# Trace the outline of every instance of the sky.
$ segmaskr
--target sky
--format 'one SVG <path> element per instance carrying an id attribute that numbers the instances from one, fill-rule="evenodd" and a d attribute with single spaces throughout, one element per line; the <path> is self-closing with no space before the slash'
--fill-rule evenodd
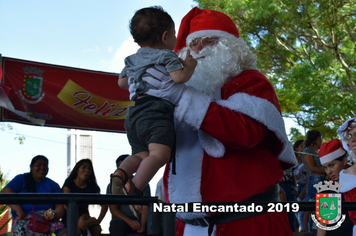
<path id="1" fill-rule="evenodd" d="M 168 0 L 136 0 L 132 1 L 114 0 L 56 0 L 52 1 L 44 0 L 0 0 L 0 52 L 1 56 L 40 62 L 99 71 L 120 73 L 124 65 L 124 58 L 136 52 L 138 47 L 133 41 L 128 28 L 129 22 L 135 12 L 141 8 L 155 5 L 159 5 L 170 14 L 174 21 L 177 29 L 183 16 L 197 4 L 191 0 L 172 1 Z M 32 158 L 39 154 L 45 155 L 49 160 L 49 172 L 47 176 L 62 186 L 66 177 L 66 160 L 67 148 L 66 139 L 68 131 L 63 128 L 51 128 L 9 123 L 15 129 L 0 131 L 0 168 L 8 180 L 19 174 L 29 171 L 29 165 Z M 125 134 L 103 132 L 97 131 L 95 135 L 96 145 L 96 156 L 94 162 L 94 169 L 101 192 L 105 193 L 110 174 L 115 170 L 115 160 L 120 154 L 130 153 L 130 148 Z M 162 175 L 164 169 L 161 169 L 150 183 L 152 193 L 154 193 L 156 183 Z M 108 223 L 112 215 L 108 212 L 102 224 L 103 232 L 108 232 Z M 16 137 L 17 133 L 25 136 L 24 144 L 20 145 Z"/>
<path id="2" fill-rule="evenodd" d="M 138 47 L 133 41 L 128 28 L 129 22 L 136 10 L 147 6 L 159 5 L 171 15 L 178 29 L 181 19 L 196 3 L 190 0 L 173 1 L 143 0 L 128 1 L 116 0 L 97 1 L 93 0 L 78 0 L 74 1 L 68 0 L 55 1 L 37 0 L 20 0 L 16 1 L 6 0 L 0 0 L 0 52 L 1 56 L 66 66 L 108 72 L 120 72 L 124 65 L 124 58 L 136 52 Z M 48 176 L 62 185 L 66 176 L 65 166 L 66 162 L 66 142 L 67 130 L 59 128 L 50 128 L 10 123 L 15 130 L 7 130 L 0 132 L 0 148 L 1 152 L 0 163 L 1 169 L 10 179 L 18 174 L 29 170 L 29 164 L 32 157 L 38 154 L 46 155 L 50 161 L 50 170 Z M 121 154 L 130 153 L 130 147 L 124 134 L 101 132 L 95 132 L 97 148 L 97 158 L 94 170 L 100 182 L 101 175 L 105 175 L 107 181 L 107 167 L 115 167 L 115 159 Z M 18 140 L 14 140 L 17 132 L 26 137 L 24 144 L 19 146 Z M 100 186 L 104 192 L 106 186 Z"/>
<path id="3" fill-rule="evenodd" d="M 1 56 L 33 61 L 99 71 L 119 73 L 124 65 L 124 58 L 136 52 L 138 47 L 133 41 L 128 28 L 129 22 L 136 10 L 145 7 L 156 5 L 162 6 L 171 16 L 175 23 L 177 32 L 182 17 L 198 3 L 191 0 L 172 1 L 168 0 L 136 0 L 132 1 L 114 0 L 101 1 L 97 0 L 56 0 L 52 1 L 44 0 L 0 0 L 0 52 Z M 67 130 L 62 128 L 51 128 L 9 123 L 15 129 L 0 131 L 0 166 L 2 171 L 9 180 L 18 174 L 28 172 L 31 159 L 38 154 L 46 155 L 49 160 L 49 172 L 47 176 L 62 185 L 66 177 L 66 144 Z M 95 135 L 96 145 L 96 158 L 94 162 L 94 170 L 102 193 L 104 193 L 109 180 L 109 175 L 115 168 L 115 161 L 118 156 L 125 153 L 130 153 L 130 148 L 125 134 L 103 132 L 97 131 Z M 154 193 L 156 183 L 162 175 L 162 168 L 150 183 L 152 192 Z M 17 133 L 25 136 L 24 144 L 20 145 L 16 137 Z M 105 219 L 106 225 L 111 216 L 109 212 Z M 104 232 L 108 232 L 107 225 L 102 226 Z M 288 121 L 287 130 L 293 124 Z"/>

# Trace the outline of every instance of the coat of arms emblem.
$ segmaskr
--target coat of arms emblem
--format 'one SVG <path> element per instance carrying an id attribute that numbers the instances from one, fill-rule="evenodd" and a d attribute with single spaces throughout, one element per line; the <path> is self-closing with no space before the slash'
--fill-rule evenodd
<path id="1" fill-rule="evenodd" d="M 42 75 L 44 71 L 36 67 L 30 66 L 32 67 L 27 67 L 23 68 L 24 72 L 23 86 L 22 90 L 19 90 L 19 93 L 22 99 L 23 100 L 28 103 L 34 104 L 40 102 L 43 98 L 45 94 L 43 93 L 42 92 L 43 79 Z"/>
<path id="2" fill-rule="evenodd" d="M 315 202 L 316 206 L 315 214 L 312 214 L 312 218 L 318 227 L 324 230 L 333 230 L 339 228 L 344 221 L 346 216 L 341 212 L 342 197 L 339 191 L 342 185 L 336 182 L 330 181 L 322 181 L 317 184 L 313 185 L 317 189 L 316 200 Z M 333 192 L 335 193 L 326 193 L 326 191 Z"/>

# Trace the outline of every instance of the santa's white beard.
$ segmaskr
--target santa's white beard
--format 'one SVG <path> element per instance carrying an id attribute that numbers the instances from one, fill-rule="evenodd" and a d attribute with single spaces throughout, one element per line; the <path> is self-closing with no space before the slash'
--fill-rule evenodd
<path id="1" fill-rule="evenodd" d="M 198 63 L 193 75 L 190 80 L 185 84 L 189 85 L 209 96 L 213 100 L 215 100 L 216 91 L 220 89 L 225 83 L 242 72 L 243 70 L 250 69 L 257 69 L 255 65 L 256 59 L 255 55 L 253 55 L 244 41 L 240 39 L 232 39 L 220 38 L 220 39 L 217 45 L 204 47 L 200 52 L 196 53 L 193 51 L 190 52 L 193 58 L 197 59 Z M 187 46 L 180 51 L 179 56 L 184 59 L 188 48 Z"/>

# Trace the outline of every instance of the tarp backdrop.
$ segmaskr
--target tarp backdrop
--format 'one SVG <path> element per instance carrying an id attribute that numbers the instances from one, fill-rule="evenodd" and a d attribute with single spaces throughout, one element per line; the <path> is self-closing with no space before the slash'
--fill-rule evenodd
<path id="1" fill-rule="evenodd" d="M 1 111 L 0 116 L 0 121 L 16 122 L 28 124 L 77 129 L 101 130 L 106 131 L 125 132 L 124 125 L 124 121 L 128 107 L 134 103 L 129 100 L 129 92 L 118 87 L 118 74 L 87 70 L 48 64 L 5 57 L 0 56 L 0 107 Z"/>

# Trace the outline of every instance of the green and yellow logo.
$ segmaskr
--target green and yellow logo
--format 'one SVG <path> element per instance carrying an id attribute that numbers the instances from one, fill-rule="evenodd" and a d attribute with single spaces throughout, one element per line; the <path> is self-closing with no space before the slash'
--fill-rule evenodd
<path id="1" fill-rule="evenodd" d="M 340 193 L 338 193 L 342 185 L 336 182 L 330 181 L 322 181 L 317 184 L 313 185 L 317 190 L 318 192 L 316 195 L 316 202 L 315 200 L 316 207 L 315 214 L 312 214 L 312 218 L 315 224 L 320 228 L 324 230 L 334 230 L 340 227 L 345 219 L 345 215 L 341 211 L 342 201 L 342 197 Z M 326 191 L 332 191 L 337 193 L 321 193 Z"/>

